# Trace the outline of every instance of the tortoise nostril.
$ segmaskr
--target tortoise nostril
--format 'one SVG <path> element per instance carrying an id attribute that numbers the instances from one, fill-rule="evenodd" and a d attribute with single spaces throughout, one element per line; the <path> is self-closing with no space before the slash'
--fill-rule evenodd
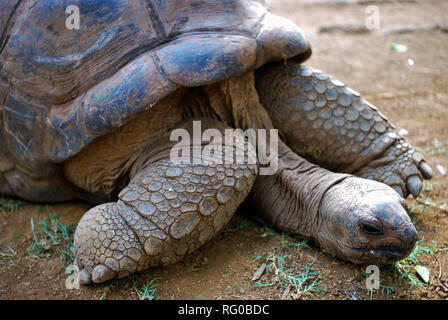
<path id="1" fill-rule="evenodd" d="M 382 235 L 383 233 L 383 231 L 381 227 L 375 224 L 368 222 L 362 222 L 360 225 L 361 230 L 365 233 L 369 235 Z"/>

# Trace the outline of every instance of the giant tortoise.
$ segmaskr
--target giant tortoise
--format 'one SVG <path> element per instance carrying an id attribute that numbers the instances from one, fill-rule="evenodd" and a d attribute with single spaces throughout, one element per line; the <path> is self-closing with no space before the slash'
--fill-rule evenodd
<path id="1" fill-rule="evenodd" d="M 321 71 L 302 65 L 311 54 L 311 47 L 300 28 L 286 19 L 271 14 L 265 3 L 257 0 L 78 0 L 80 28 L 67 28 L 67 9 L 72 0 L 49 1 L 6 0 L 0 3 L 0 194 L 38 202 L 58 202 L 79 199 L 96 205 L 83 216 L 75 233 L 74 250 L 82 284 L 118 278 L 155 266 L 174 263 L 212 238 L 229 220 L 243 201 L 275 228 L 310 239 L 330 255 L 355 263 L 388 263 L 407 257 L 416 242 L 416 231 L 408 216 L 405 196 L 418 196 L 424 179 L 429 179 L 432 173 L 422 156 L 406 141 L 377 109 L 339 81 Z M 267 150 L 276 143 L 268 158 L 278 162 L 272 174 L 260 174 L 263 167 L 256 150 Z M 197 143 L 181 143 L 173 132 L 195 133 L 198 123 L 202 134 L 213 132 Z M 216 133 L 223 133 L 241 128 L 243 139 L 218 140 Z M 265 144 L 251 140 L 247 132 L 265 132 Z M 181 144 L 179 159 L 173 160 L 173 149 Z M 232 162 L 234 152 L 244 156 Z M 278 132 L 278 139 L 267 133 Z"/>

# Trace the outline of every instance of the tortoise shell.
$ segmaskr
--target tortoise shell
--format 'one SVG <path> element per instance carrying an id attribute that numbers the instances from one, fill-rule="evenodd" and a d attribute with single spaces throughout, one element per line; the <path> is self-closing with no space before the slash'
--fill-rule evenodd
<path id="1" fill-rule="evenodd" d="M 70 0 L 51 1 L 47 0 L 9 0 L 0 2 L 0 115 L 2 124 L 0 134 L 0 171 L 16 194 L 22 195 L 21 189 L 28 187 L 20 184 L 23 174 L 51 187 L 31 198 L 54 200 L 54 192 L 60 194 L 57 198 L 64 197 L 58 185 L 61 175 L 59 165 L 85 148 L 97 137 L 111 132 L 148 109 L 163 98 L 180 87 L 199 86 L 225 80 L 261 66 L 270 61 L 292 58 L 304 60 L 311 52 L 310 47 L 299 27 L 286 19 L 272 15 L 263 1 L 253 0 L 80 0 L 75 3 L 79 11 L 79 29 L 67 28 L 66 22 L 70 15 L 65 11 L 74 2 Z"/>

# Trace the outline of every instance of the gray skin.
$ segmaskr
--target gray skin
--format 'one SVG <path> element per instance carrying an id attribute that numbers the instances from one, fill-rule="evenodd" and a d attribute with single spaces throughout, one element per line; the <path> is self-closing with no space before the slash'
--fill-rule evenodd
<path id="1" fill-rule="evenodd" d="M 80 1 L 84 29 L 80 33 L 65 28 L 65 2 L 41 1 L 30 7 L 24 1 L 8 1 L 0 4 L 1 21 L 2 45 L 0 52 L 0 103 L 2 126 L 0 133 L 0 194 L 19 197 L 32 201 L 63 201 L 81 199 L 99 204 L 84 214 L 76 229 L 74 247 L 81 284 L 99 283 L 157 266 L 177 262 L 204 244 L 223 228 L 243 201 L 248 201 L 267 222 L 278 229 L 310 239 L 331 255 L 355 263 L 389 263 L 406 257 L 415 245 L 417 233 L 408 216 L 404 197 L 420 194 L 423 180 L 431 177 L 432 173 L 422 156 L 413 149 L 378 110 L 340 82 L 322 72 L 301 65 L 312 52 L 300 28 L 285 19 L 272 15 L 261 1 L 240 0 L 116 1 Z M 177 143 L 169 138 L 175 129 L 183 128 L 192 134 L 193 119 L 201 121 L 202 129 L 278 129 L 280 136 L 278 148 L 278 168 L 273 175 L 259 175 L 262 165 L 256 162 L 255 144 L 236 142 L 223 147 L 245 154 L 243 163 L 203 161 L 180 164 L 170 161 L 170 152 Z M 224 141 L 202 141 L 202 149 L 209 148 Z M 188 160 L 199 159 L 202 150 L 194 149 Z"/>

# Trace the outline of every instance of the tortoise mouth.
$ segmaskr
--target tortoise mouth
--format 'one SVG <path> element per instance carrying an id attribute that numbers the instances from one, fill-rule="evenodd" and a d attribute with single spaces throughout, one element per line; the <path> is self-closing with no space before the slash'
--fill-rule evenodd
<path id="1" fill-rule="evenodd" d="M 372 263 L 389 264 L 400 260 L 405 258 L 409 255 L 413 248 L 414 247 L 407 248 L 397 244 L 389 243 L 372 248 L 368 248 L 346 247 L 350 251 L 356 253 L 355 260 L 358 260 L 362 263 Z"/>

